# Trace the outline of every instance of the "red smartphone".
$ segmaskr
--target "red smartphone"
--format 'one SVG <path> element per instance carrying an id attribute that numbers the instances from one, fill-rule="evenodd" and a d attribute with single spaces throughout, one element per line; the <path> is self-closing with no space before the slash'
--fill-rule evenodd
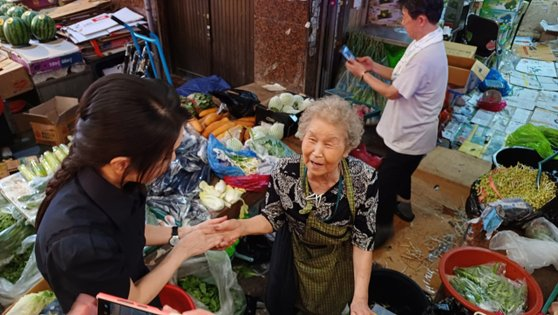
<path id="1" fill-rule="evenodd" d="M 122 298 L 103 293 L 100 293 L 96 295 L 98 306 L 98 315 L 168 315 L 168 313 L 164 312 L 157 308 L 147 305 L 142 304 Z"/>

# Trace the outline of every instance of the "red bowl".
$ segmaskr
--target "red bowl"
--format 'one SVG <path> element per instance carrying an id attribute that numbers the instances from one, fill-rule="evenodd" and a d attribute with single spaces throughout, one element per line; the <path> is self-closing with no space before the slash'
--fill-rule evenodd
<path id="1" fill-rule="evenodd" d="M 181 288 L 175 285 L 170 284 L 166 284 L 159 294 L 159 297 L 162 305 L 168 305 L 176 310 L 181 313 L 187 311 L 196 309 L 196 305 L 190 296 Z"/>
<path id="2" fill-rule="evenodd" d="M 539 313 L 543 305 L 543 297 L 542 292 L 538 284 L 530 274 L 526 271 L 520 265 L 503 255 L 487 249 L 478 247 L 460 247 L 449 251 L 440 258 L 438 269 L 441 280 L 446 292 L 456 299 L 465 307 L 473 312 L 479 311 L 489 315 L 497 315 L 497 313 L 485 311 L 467 300 L 458 293 L 449 282 L 448 276 L 454 274 L 455 267 L 469 267 L 494 262 L 498 262 L 505 263 L 506 267 L 505 274 L 506 277 L 513 280 L 524 279 L 527 285 L 528 290 L 527 301 L 527 309 L 523 315 L 535 315 Z"/>

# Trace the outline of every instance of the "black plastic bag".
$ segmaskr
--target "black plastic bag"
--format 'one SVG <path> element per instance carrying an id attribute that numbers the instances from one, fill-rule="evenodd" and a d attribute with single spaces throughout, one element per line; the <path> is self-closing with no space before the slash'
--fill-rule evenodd
<path id="1" fill-rule="evenodd" d="M 226 91 L 214 92 L 211 94 L 219 99 L 222 103 L 226 104 L 226 108 L 233 118 L 237 119 L 242 117 L 251 116 L 255 116 L 255 106 L 260 102 L 257 96 L 252 92 L 239 89 L 231 89 Z"/>

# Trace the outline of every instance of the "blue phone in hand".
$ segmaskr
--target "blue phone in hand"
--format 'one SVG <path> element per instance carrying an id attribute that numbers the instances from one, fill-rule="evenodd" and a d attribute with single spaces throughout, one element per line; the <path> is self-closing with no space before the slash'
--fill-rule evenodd
<path id="1" fill-rule="evenodd" d="M 354 55 L 346 45 L 343 45 L 340 50 L 341 54 L 343 55 L 345 59 L 349 60 L 353 60 L 356 59 Z"/>

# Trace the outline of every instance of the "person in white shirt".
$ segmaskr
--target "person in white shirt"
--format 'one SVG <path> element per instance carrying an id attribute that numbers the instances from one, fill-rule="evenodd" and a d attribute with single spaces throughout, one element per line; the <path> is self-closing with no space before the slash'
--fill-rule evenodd
<path id="1" fill-rule="evenodd" d="M 393 215 L 394 211 L 401 219 L 410 222 L 415 218 L 410 205 L 411 190 L 411 176 L 424 156 L 436 146 L 438 126 L 438 116 L 442 108 L 447 85 L 448 69 L 442 31 L 437 25 L 443 9 L 443 0 L 399 0 L 402 10 L 402 24 L 413 41 L 407 48 L 401 59 L 394 69 L 379 64 L 367 56 L 349 60 L 346 64 L 346 69 L 366 83 L 373 89 L 388 99 L 377 129 L 378 134 L 383 138 L 388 150 L 379 169 L 379 201 L 377 216 L 376 249 L 393 235 Z M 391 81 L 391 85 L 376 78 L 373 74 Z"/>

